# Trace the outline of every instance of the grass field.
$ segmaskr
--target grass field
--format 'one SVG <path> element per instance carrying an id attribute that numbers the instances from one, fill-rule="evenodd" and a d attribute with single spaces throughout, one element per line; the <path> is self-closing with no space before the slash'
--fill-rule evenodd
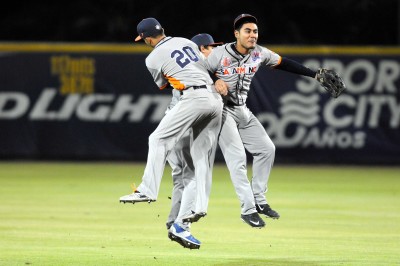
<path id="1" fill-rule="evenodd" d="M 192 225 L 192 233 L 203 242 L 200 250 L 187 250 L 168 239 L 165 223 L 170 207 L 170 195 L 172 187 L 169 168 L 166 169 L 158 200 L 154 203 L 120 204 L 118 200 L 120 196 L 131 192 L 130 185 L 133 181 L 138 185 L 144 168 L 143 164 L 115 163 L 53 163 L 3 162 L 0 166 L 0 265 L 313 265 L 400 265 L 400 168 L 391 167 L 305 166 L 276 165 L 272 172 L 268 197 L 271 205 L 282 214 L 280 220 L 266 220 L 266 228 L 259 230 L 251 228 L 240 220 L 240 207 L 225 165 L 217 165 L 214 169 L 213 184 L 208 215 L 199 222 Z"/>

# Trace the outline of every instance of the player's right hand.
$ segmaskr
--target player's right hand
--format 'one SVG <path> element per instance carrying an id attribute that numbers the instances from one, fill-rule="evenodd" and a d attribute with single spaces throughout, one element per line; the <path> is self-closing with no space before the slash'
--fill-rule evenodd
<path id="1" fill-rule="evenodd" d="M 219 79 L 215 82 L 215 88 L 217 92 L 223 96 L 226 96 L 228 93 L 228 87 L 227 85 L 223 80 Z"/>

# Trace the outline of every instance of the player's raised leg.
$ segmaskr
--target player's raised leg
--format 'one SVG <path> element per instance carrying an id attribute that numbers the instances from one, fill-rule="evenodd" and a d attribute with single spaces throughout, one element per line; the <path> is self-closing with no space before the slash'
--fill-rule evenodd
<path id="1" fill-rule="evenodd" d="M 266 193 L 268 190 L 268 183 L 271 170 L 274 162 L 275 154 L 275 147 L 264 128 L 255 116 L 246 108 L 249 114 L 249 123 L 244 127 L 240 127 L 239 131 L 246 149 L 253 157 L 253 176 L 251 180 L 251 184 L 255 200 L 257 212 L 270 218 L 277 219 L 281 216 L 267 204 Z"/>
<path id="2" fill-rule="evenodd" d="M 149 149 L 146 166 L 144 172 L 141 183 L 134 193 L 121 197 L 119 202 L 147 202 L 156 201 L 166 161 L 166 156 L 189 128 L 192 122 L 202 114 L 195 111 L 186 115 L 179 111 L 187 109 L 188 102 L 179 102 L 173 109 L 164 116 L 159 125 L 149 138 Z"/>
<path id="3" fill-rule="evenodd" d="M 210 114 L 213 119 L 208 122 L 201 122 L 193 127 L 193 143 L 191 149 L 191 154 L 195 165 L 196 185 L 197 192 L 196 193 L 196 209 L 194 210 L 196 214 L 202 215 L 207 213 L 209 198 L 211 188 L 212 168 L 218 135 L 221 123 L 222 103 L 220 96 L 213 92 L 206 101 L 213 102 L 214 111 Z"/>

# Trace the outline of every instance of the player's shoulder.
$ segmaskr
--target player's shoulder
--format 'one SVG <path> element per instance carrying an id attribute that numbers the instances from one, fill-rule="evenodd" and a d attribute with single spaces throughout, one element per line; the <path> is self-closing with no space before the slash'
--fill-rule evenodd
<path id="1" fill-rule="evenodd" d="M 224 45 L 220 45 L 213 48 L 213 51 L 224 51 L 226 49 L 226 45 L 228 44 L 222 44 Z"/>
<path id="2" fill-rule="evenodd" d="M 172 39 L 176 40 L 174 41 L 186 42 L 190 42 L 190 40 L 186 38 L 182 37 L 173 37 Z"/>
<path id="3" fill-rule="evenodd" d="M 196 48 L 197 50 L 197 45 L 189 39 L 181 37 L 172 37 L 167 41 L 166 40 L 165 45 L 160 46 L 160 49 L 158 50 L 171 50 L 180 49 L 186 46 L 189 46 L 193 48 L 193 49 Z"/>
<path id="4" fill-rule="evenodd" d="M 222 54 L 228 50 L 229 50 L 229 48 L 232 43 L 228 43 L 221 45 L 214 48 L 212 52 L 213 54 L 215 51 L 215 54 Z"/>
<path id="5" fill-rule="evenodd" d="M 268 50 L 268 48 L 264 46 L 257 44 L 256 44 L 255 48 L 252 50 L 259 51 L 263 51 Z"/>
<path id="6" fill-rule="evenodd" d="M 146 58 L 145 61 L 145 65 L 149 68 L 156 68 L 155 65 L 157 64 L 157 60 L 154 59 L 157 58 L 151 55 L 153 54 L 149 54 Z"/>
<path id="7" fill-rule="evenodd" d="M 186 38 L 182 37 L 171 37 L 171 39 L 169 40 L 167 44 L 169 44 L 166 46 L 169 46 L 174 45 L 172 46 L 181 45 L 185 45 L 189 44 L 193 45 L 194 43 L 190 40 Z"/>
<path id="8" fill-rule="evenodd" d="M 164 51 L 163 53 L 162 49 L 153 49 L 147 56 L 145 60 L 145 62 L 146 66 L 152 68 L 156 68 L 156 66 L 163 60 L 160 58 L 164 57 Z"/>
<path id="9" fill-rule="evenodd" d="M 261 54 L 265 54 L 267 55 L 272 54 L 276 54 L 276 53 L 265 46 L 262 46 L 257 44 L 253 51 L 260 52 Z"/>

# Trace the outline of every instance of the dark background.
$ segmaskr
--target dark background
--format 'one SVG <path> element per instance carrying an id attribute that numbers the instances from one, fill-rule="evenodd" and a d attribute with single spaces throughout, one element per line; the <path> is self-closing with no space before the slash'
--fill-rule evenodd
<path id="1" fill-rule="evenodd" d="M 22 41 L 124 43 L 132 42 L 136 32 L 136 24 L 145 17 L 156 17 L 165 29 L 167 35 L 191 38 L 198 33 L 207 32 L 213 35 L 216 41 L 228 42 L 233 40 L 232 24 L 235 17 L 242 13 L 250 13 L 258 18 L 260 34 L 259 43 L 269 44 L 306 45 L 400 45 L 399 22 L 399 0 L 253 0 L 233 1 L 229 0 L 215 1 L 179 1 L 175 0 L 155 1 L 148 0 L 134 1 L 123 0 L 105 1 L 62 1 L 16 1 L 7 3 L 8 7 L 3 6 L 0 10 L 0 41 Z"/>

